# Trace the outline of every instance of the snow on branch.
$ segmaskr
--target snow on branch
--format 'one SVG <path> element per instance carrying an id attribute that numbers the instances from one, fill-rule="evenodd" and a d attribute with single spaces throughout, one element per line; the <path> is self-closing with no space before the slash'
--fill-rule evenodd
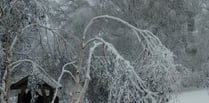
<path id="1" fill-rule="evenodd" d="M 27 25 L 22 29 L 20 34 L 17 34 L 12 42 L 11 46 L 10 47 L 11 52 L 12 50 L 13 49 L 15 44 L 16 44 L 18 37 L 22 35 L 25 31 L 26 30 L 31 27 L 36 26 L 37 26 L 44 29 L 49 30 L 52 34 L 57 36 L 61 38 L 63 41 L 64 39 L 64 42 L 68 43 L 68 46 L 69 44 L 71 48 L 73 48 L 68 41 L 69 40 L 67 40 L 61 35 L 57 32 L 56 31 L 60 30 L 58 29 L 54 29 L 43 25 L 36 23 L 31 24 Z M 77 38 L 77 37 L 74 36 L 74 38 L 78 39 Z"/>
<path id="2" fill-rule="evenodd" d="M 92 43 L 94 43 L 93 47 L 90 48 L 90 50 L 87 62 L 86 77 L 86 79 L 83 87 L 81 91 L 81 94 L 80 94 L 78 99 L 76 103 L 83 103 L 83 100 L 86 92 L 91 78 L 90 75 L 90 69 L 91 65 L 92 57 L 96 48 L 102 44 L 104 43 L 100 42 L 96 42 L 98 43 L 94 42 Z"/>
<path id="3" fill-rule="evenodd" d="M 88 30 L 94 22 L 95 20 L 100 19 L 111 19 L 120 22 L 128 27 L 132 30 L 134 34 L 137 38 L 139 42 L 142 45 L 143 49 L 139 54 L 139 55 L 134 61 L 136 62 L 139 58 L 142 63 L 135 64 L 138 66 L 132 67 L 132 62 L 127 60 L 120 54 L 119 53 L 112 44 L 107 42 L 101 38 L 96 37 L 86 41 L 84 44 L 84 48 L 85 47 L 93 42 L 98 41 L 96 42 L 101 42 L 105 45 L 107 50 L 110 54 L 109 54 L 113 62 L 114 66 L 113 70 L 111 71 L 107 68 L 106 72 L 106 76 L 110 79 L 109 92 L 108 103 L 118 103 L 125 102 L 123 103 L 136 102 L 148 102 L 150 101 L 154 103 L 157 102 L 158 98 L 157 93 L 153 92 L 151 88 L 147 86 L 147 81 L 143 81 L 141 77 L 150 78 L 149 76 L 153 76 L 158 78 L 153 82 L 165 82 L 162 86 L 158 86 L 159 88 L 163 88 L 165 87 L 168 91 L 170 87 L 171 89 L 172 87 L 172 83 L 177 79 L 173 77 L 175 77 L 177 73 L 176 70 L 176 66 L 173 58 L 174 56 L 172 52 L 162 44 L 158 37 L 157 37 L 151 32 L 147 30 L 143 30 L 138 28 L 119 18 L 107 15 L 103 15 L 92 18 L 90 21 L 87 25 L 83 33 L 83 38 L 84 42 L 87 36 L 87 32 Z M 167 78 L 164 80 L 160 80 L 159 78 L 163 77 L 164 76 Z M 88 59 L 88 61 L 87 65 L 90 65 L 91 61 L 90 60 L 92 59 Z M 145 74 L 145 76 L 139 76 L 140 73 Z"/>
<path id="4" fill-rule="evenodd" d="M 62 77 L 65 72 L 70 74 L 72 77 L 74 81 L 75 79 L 75 78 L 72 73 L 67 70 L 64 69 L 69 65 L 72 65 L 76 62 L 74 61 L 72 62 L 66 63 L 62 68 L 62 72 L 58 79 L 59 84 L 60 82 Z"/>
<path id="5" fill-rule="evenodd" d="M 70 71 L 64 69 L 67 67 L 67 66 L 75 64 L 75 61 L 73 61 L 71 62 L 67 63 L 62 67 L 62 71 L 58 79 L 58 83 L 60 83 L 62 76 L 63 78 L 64 73 L 67 73 L 71 75 L 74 81 L 75 81 L 75 77 L 73 75 Z M 53 98 L 51 102 L 52 103 L 54 103 L 56 97 L 58 92 L 58 88 L 56 88 Z"/>
<path id="6" fill-rule="evenodd" d="M 91 43 L 92 41 L 94 44 L 94 46 L 90 48 L 89 57 L 87 61 L 86 80 L 80 96 L 79 97 L 78 101 L 75 103 L 82 103 L 83 97 L 84 95 L 90 79 L 90 69 L 92 57 L 96 48 L 97 47 L 102 44 L 106 45 L 107 51 L 111 53 L 114 60 L 115 67 L 113 71 L 106 70 L 106 71 L 109 75 L 107 77 L 111 79 L 109 87 L 110 93 L 109 91 L 108 103 L 119 103 L 123 102 L 126 103 L 136 101 L 134 102 L 142 101 L 146 101 L 149 99 L 154 102 L 155 101 L 154 97 L 151 97 L 156 94 L 150 91 L 145 87 L 144 82 L 139 76 L 132 65 L 131 65 L 129 61 L 127 60 L 122 56 L 119 53 L 112 44 L 111 44 L 107 42 L 101 38 L 96 37 L 91 39 L 85 43 L 85 46 Z M 142 95 L 146 95 L 141 100 L 138 98 L 141 98 Z M 97 44 L 96 42 L 97 40 Z"/>
<path id="7" fill-rule="evenodd" d="M 113 16 L 105 15 L 100 15 L 102 16 L 98 16 L 91 19 L 90 22 L 89 22 L 84 30 L 83 35 L 83 40 L 87 39 L 86 38 L 88 29 L 89 29 L 94 22 L 95 20 L 100 19 L 110 19 L 115 20 L 119 22 L 120 22 L 128 27 L 132 30 L 134 31 L 134 35 L 137 37 L 138 41 L 142 43 L 143 47 L 146 47 L 147 51 L 148 49 L 151 54 L 152 54 L 156 51 L 155 50 L 159 48 L 170 52 L 167 54 L 172 54 L 161 42 L 158 37 L 157 37 L 151 32 L 147 30 L 143 30 L 138 28 L 123 20 L 119 18 Z M 145 38 L 145 43 L 141 42 L 142 37 L 144 40 Z"/>
<path id="8" fill-rule="evenodd" d="M 36 67 L 40 68 L 40 70 L 44 71 L 44 70 L 41 66 L 37 64 L 33 61 L 29 59 L 21 59 L 23 60 L 19 60 L 14 62 L 10 64 L 11 68 L 11 71 L 9 72 L 13 72 L 15 68 L 16 68 L 21 64 L 25 62 L 28 62 L 32 64 L 33 68 L 37 68 Z M 0 90 L 2 96 L 2 92 L 5 96 L 6 90 L 6 83 L 5 82 L 7 71 L 5 71 L 3 77 L 2 87 L 0 87 Z"/>
<path id="9" fill-rule="evenodd" d="M 150 91 L 145 87 L 144 82 L 139 76 L 132 65 L 131 65 L 129 61 L 127 60 L 121 55 L 119 53 L 114 47 L 113 45 L 107 42 L 102 39 L 100 39 L 105 45 L 107 47 L 107 51 L 111 53 L 112 54 L 114 58 L 113 57 L 115 63 L 115 67 L 112 73 L 111 72 L 107 70 L 106 72 L 110 72 L 108 73 L 109 78 L 111 78 L 111 84 L 113 84 L 109 86 L 110 91 L 108 99 L 108 103 L 114 103 L 112 102 L 119 103 L 123 102 L 126 103 L 135 101 L 136 102 L 141 101 L 145 101 L 149 99 L 152 99 L 153 102 L 155 100 L 152 98 L 145 98 L 145 96 L 142 100 L 136 99 L 139 98 L 143 95 L 151 95 L 155 94 L 151 92 L 147 92 Z"/>
<path id="10" fill-rule="evenodd" d="M 28 62 L 33 64 L 37 64 L 35 62 L 29 59 L 21 59 L 23 60 L 19 60 L 12 63 L 9 65 L 14 66 L 16 64 L 23 63 L 24 62 Z"/>

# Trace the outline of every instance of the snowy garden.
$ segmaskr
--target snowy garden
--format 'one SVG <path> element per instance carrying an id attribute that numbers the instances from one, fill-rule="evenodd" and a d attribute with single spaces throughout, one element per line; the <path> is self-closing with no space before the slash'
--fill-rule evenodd
<path id="1" fill-rule="evenodd" d="M 181 0 L 163 0 L 159 1 L 151 0 L 122 0 L 120 1 L 114 0 L 20 0 L 0 0 L 0 62 L 0 103 L 205 103 L 209 102 L 209 90 L 207 89 L 209 81 L 209 57 L 208 50 L 209 41 L 208 37 L 209 26 L 207 22 L 209 13 L 209 0 L 203 0 L 198 1 L 194 0 L 187 1 Z"/>

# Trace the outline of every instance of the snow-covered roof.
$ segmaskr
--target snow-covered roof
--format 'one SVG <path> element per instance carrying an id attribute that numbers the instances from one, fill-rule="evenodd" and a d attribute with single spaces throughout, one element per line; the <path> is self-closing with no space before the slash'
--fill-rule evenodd
<path id="1" fill-rule="evenodd" d="M 37 79 L 41 81 L 46 88 L 53 88 L 51 89 L 60 88 L 63 86 L 61 84 L 56 81 L 47 73 L 46 72 L 46 71 L 41 68 L 35 68 L 34 67 L 33 72 L 28 72 L 23 74 L 25 75 L 19 75 L 18 78 L 12 78 L 11 89 L 14 89 L 27 88 L 28 84 L 28 81 L 29 77 L 35 76 L 36 78 Z"/>

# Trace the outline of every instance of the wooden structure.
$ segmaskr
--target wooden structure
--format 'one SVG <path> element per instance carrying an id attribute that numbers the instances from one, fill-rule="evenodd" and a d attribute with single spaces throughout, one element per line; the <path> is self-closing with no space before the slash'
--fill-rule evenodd
<path id="1" fill-rule="evenodd" d="M 17 103 L 31 103 L 32 95 L 32 93 L 34 97 L 35 95 L 35 103 L 51 103 L 54 93 L 56 88 L 61 88 L 61 85 L 57 82 L 51 77 L 42 69 L 35 68 L 32 72 L 19 78 L 14 81 L 13 82 L 11 86 L 11 90 L 18 90 L 22 91 L 18 94 L 18 99 Z M 34 82 L 33 81 L 34 80 L 30 78 L 34 78 L 35 77 L 34 81 L 35 80 L 37 80 L 40 82 L 35 82 L 36 83 L 31 85 L 35 86 L 34 85 L 37 87 L 35 92 L 33 88 L 33 93 L 30 92 L 32 91 L 31 89 L 30 82 Z M 54 103 L 58 103 L 59 99 L 57 96 Z"/>

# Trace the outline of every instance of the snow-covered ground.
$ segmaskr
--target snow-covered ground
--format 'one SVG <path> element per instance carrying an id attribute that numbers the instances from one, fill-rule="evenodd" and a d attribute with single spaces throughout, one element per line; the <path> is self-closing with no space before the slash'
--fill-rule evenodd
<path id="1" fill-rule="evenodd" d="M 207 89 L 200 89 L 198 90 L 186 91 L 177 95 L 177 96 L 172 99 L 169 103 L 209 103 L 209 90 Z"/>

